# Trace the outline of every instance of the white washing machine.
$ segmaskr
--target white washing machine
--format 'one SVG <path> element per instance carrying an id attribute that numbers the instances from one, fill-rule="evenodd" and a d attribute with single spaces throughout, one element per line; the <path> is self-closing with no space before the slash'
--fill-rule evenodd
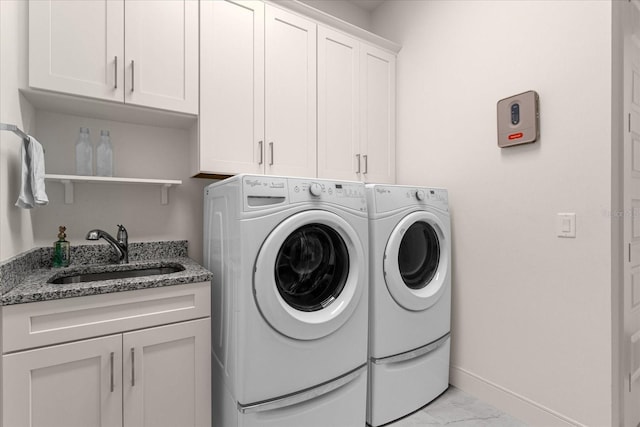
<path id="1" fill-rule="evenodd" d="M 369 388 L 367 410 L 367 423 L 372 426 L 379 426 L 401 418 L 423 407 L 447 389 L 449 376 L 451 289 L 451 234 L 447 191 L 443 189 L 368 184 L 366 189 L 369 214 L 370 270 Z"/>
<path id="2" fill-rule="evenodd" d="M 212 307 L 213 425 L 217 427 L 332 427 L 360 426 L 365 424 L 366 405 L 368 302 L 368 222 L 365 189 L 362 183 L 254 175 L 239 175 L 211 185 L 205 189 L 204 223 L 204 265 L 213 272 Z"/>

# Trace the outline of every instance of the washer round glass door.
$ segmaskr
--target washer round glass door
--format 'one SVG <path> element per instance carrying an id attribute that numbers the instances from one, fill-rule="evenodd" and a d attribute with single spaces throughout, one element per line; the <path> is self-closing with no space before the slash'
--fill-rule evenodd
<path id="1" fill-rule="evenodd" d="M 255 299 L 262 316 L 277 331 L 292 338 L 306 340 L 319 338 L 330 334 L 345 323 L 358 305 L 363 291 L 366 265 L 362 243 L 354 229 L 342 217 L 326 211 L 312 210 L 296 214 L 286 219 L 271 232 L 263 244 L 257 257 L 253 280 Z"/>
<path id="2" fill-rule="evenodd" d="M 400 221 L 391 234 L 386 247 L 383 266 L 387 288 L 396 302 L 406 309 L 414 311 L 425 310 L 435 303 L 444 291 L 448 282 L 449 248 L 450 242 L 444 230 L 448 230 L 440 219 L 435 215 L 429 212 L 420 211 L 409 214 Z"/>

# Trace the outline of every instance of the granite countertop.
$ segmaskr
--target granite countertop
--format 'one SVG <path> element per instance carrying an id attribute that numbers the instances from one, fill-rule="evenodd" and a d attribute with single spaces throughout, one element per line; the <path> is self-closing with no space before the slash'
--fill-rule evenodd
<path id="1" fill-rule="evenodd" d="M 51 268 L 51 248 L 39 248 L 28 252 L 0 265 L 0 280 L 2 284 L 0 305 L 8 305 L 125 291 L 210 281 L 212 274 L 187 256 L 187 241 L 170 242 L 133 243 L 129 245 L 130 262 L 126 264 L 113 264 L 113 250 L 107 245 L 83 245 L 72 249 L 72 264 L 65 268 Z M 183 266 L 184 270 L 166 274 L 65 284 L 47 283 L 51 279 L 77 274 L 96 273 L 171 266 Z"/>

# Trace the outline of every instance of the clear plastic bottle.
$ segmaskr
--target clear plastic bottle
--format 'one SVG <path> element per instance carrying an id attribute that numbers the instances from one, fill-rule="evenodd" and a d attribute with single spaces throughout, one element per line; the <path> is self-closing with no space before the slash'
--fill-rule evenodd
<path id="1" fill-rule="evenodd" d="M 89 128 L 81 127 L 79 136 L 75 146 L 76 168 L 76 173 L 79 175 L 93 175 L 93 147 L 90 140 Z"/>
<path id="2" fill-rule="evenodd" d="M 108 177 L 113 176 L 113 148 L 111 143 L 109 131 L 105 130 L 101 130 L 100 140 L 96 148 L 97 156 L 97 176 L 106 176 Z"/>

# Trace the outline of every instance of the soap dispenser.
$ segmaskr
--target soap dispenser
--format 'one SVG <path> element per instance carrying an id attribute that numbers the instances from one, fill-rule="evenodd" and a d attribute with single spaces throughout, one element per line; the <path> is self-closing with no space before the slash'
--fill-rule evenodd
<path id="1" fill-rule="evenodd" d="M 65 235 L 66 227 L 61 225 L 59 228 L 58 240 L 54 242 L 53 263 L 53 267 L 68 267 L 70 263 L 70 243 L 66 239 L 66 233 Z"/>

